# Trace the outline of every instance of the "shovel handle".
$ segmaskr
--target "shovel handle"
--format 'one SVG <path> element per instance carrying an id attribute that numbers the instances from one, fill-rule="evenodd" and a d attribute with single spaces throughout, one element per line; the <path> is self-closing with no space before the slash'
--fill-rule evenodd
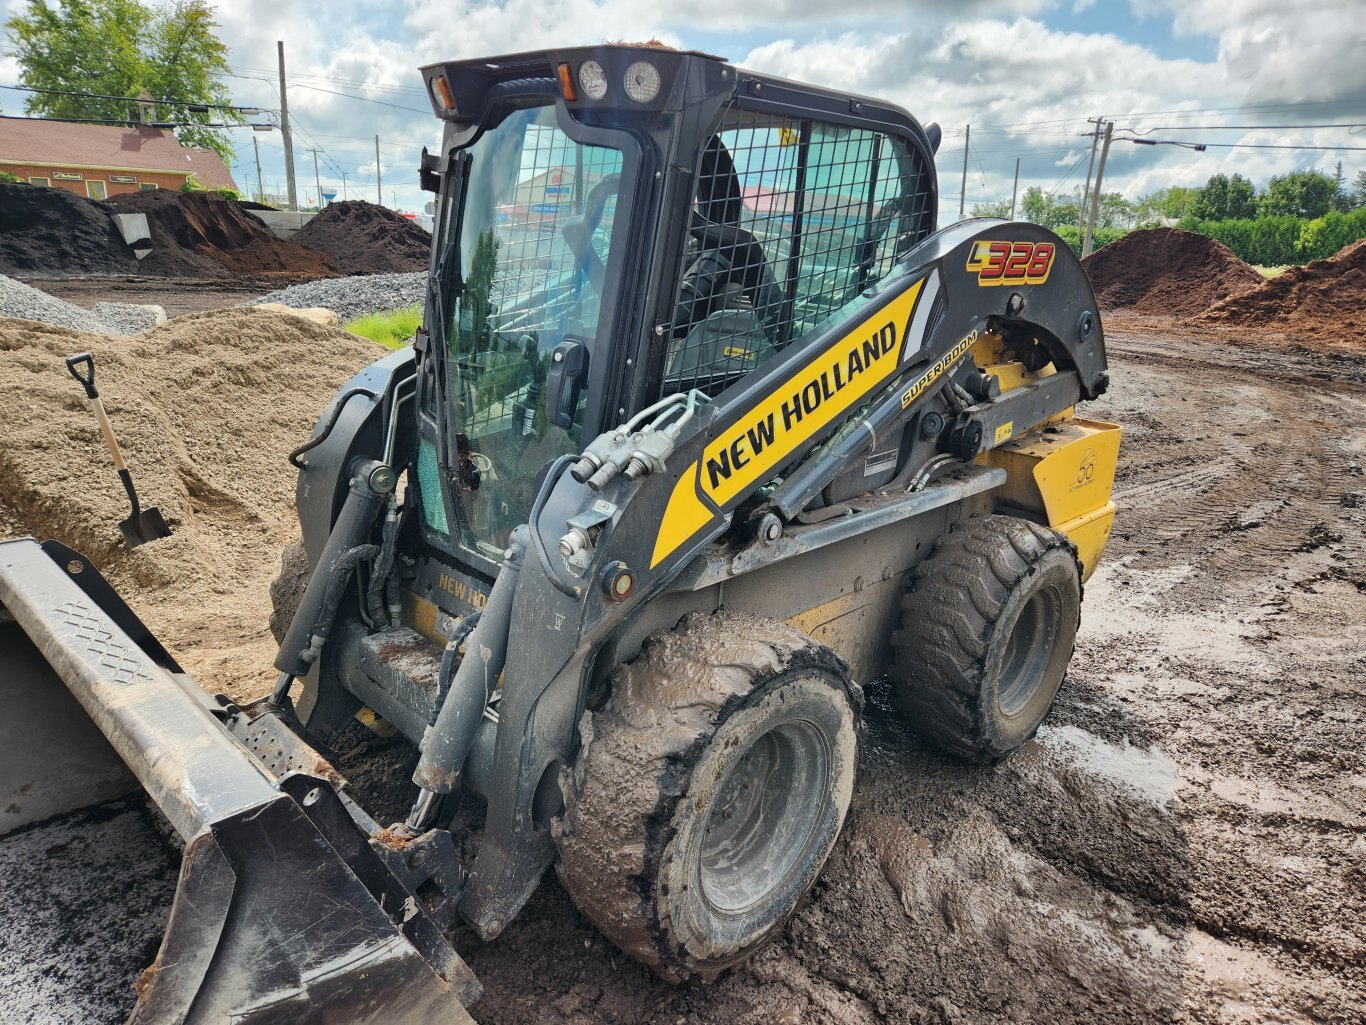
<path id="1" fill-rule="evenodd" d="M 85 352 L 68 356 L 65 361 L 66 367 L 71 374 L 85 389 L 87 396 L 92 400 L 98 399 L 99 395 L 95 383 L 95 369 L 93 357 L 90 352 Z M 85 373 L 81 373 L 81 367 L 85 368 Z"/>
<path id="2" fill-rule="evenodd" d="M 68 370 L 77 381 L 82 384 L 94 409 L 102 436 L 114 462 L 115 467 L 124 483 L 136 510 L 137 502 L 132 492 L 131 479 L 125 479 L 128 473 L 125 462 L 95 384 L 95 369 L 93 357 L 88 351 L 67 357 L 65 361 Z M 86 371 L 83 375 L 81 367 Z"/>

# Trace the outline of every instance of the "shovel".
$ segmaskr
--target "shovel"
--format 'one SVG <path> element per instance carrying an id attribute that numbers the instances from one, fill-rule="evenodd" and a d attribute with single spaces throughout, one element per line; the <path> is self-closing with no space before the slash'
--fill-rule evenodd
<path id="1" fill-rule="evenodd" d="M 102 435 L 113 459 L 116 470 L 131 503 L 131 515 L 117 524 L 128 548 L 133 548 L 146 542 L 171 536 L 171 530 L 157 507 L 142 509 L 129 471 L 124 461 L 95 384 L 95 370 L 93 357 L 89 352 L 66 357 L 65 363 L 72 376 L 83 386 L 96 414 Z"/>

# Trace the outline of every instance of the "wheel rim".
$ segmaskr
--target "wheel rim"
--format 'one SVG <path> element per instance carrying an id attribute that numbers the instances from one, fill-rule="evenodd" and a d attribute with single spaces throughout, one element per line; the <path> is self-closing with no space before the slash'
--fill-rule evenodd
<path id="1" fill-rule="evenodd" d="M 720 915 L 739 915 L 782 887 L 789 874 L 804 862 L 804 851 L 813 842 L 826 809 L 831 770 L 830 742 L 813 722 L 798 720 L 779 724 L 755 740 L 732 765 L 718 785 L 717 800 L 707 820 L 700 858 L 701 890 L 708 904 Z"/>
<path id="2" fill-rule="evenodd" d="M 1028 706 L 1043 679 L 1052 659 L 1057 640 L 1062 607 L 1061 596 L 1055 588 L 1048 587 L 1039 590 L 1028 599 L 1012 626 L 1002 663 L 998 700 L 1002 715 L 1017 716 Z"/>

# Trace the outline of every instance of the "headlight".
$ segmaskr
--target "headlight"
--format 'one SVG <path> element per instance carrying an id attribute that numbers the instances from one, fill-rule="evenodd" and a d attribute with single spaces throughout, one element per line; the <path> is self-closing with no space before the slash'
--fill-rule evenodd
<path id="1" fill-rule="evenodd" d="M 581 64 L 578 70 L 578 80 L 581 88 L 586 96 L 593 100 L 601 100 L 607 92 L 608 84 L 604 70 L 598 62 L 591 60 L 587 60 Z"/>
<path id="2" fill-rule="evenodd" d="M 653 64 L 647 61 L 639 61 L 629 65 L 624 77 L 624 84 L 628 97 L 639 103 L 648 103 L 657 96 L 660 86 L 660 78 L 658 70 Z"/>

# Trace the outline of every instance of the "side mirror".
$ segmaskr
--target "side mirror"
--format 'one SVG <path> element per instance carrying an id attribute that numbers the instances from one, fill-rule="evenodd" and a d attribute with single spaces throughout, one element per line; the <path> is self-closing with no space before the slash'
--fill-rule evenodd
<path id="1" fill-rule="evenodd" d="M 567 430 L 571 428 L 581 392 L 587 375 L 588 361 L 588 350 L 583 340 L 571 336 L 567 336 L 553 351 L 546 381 L 546 409 L 549 422 L 553 425 Z"/>
<path id="2" fill-rule="evenodd" d="M 424 191 L 435 193 L 440 192 L 439 158 L 431 153 L 424 147 L 422 153 L 419 165 L 419 180 L 420 188 Z"/>

